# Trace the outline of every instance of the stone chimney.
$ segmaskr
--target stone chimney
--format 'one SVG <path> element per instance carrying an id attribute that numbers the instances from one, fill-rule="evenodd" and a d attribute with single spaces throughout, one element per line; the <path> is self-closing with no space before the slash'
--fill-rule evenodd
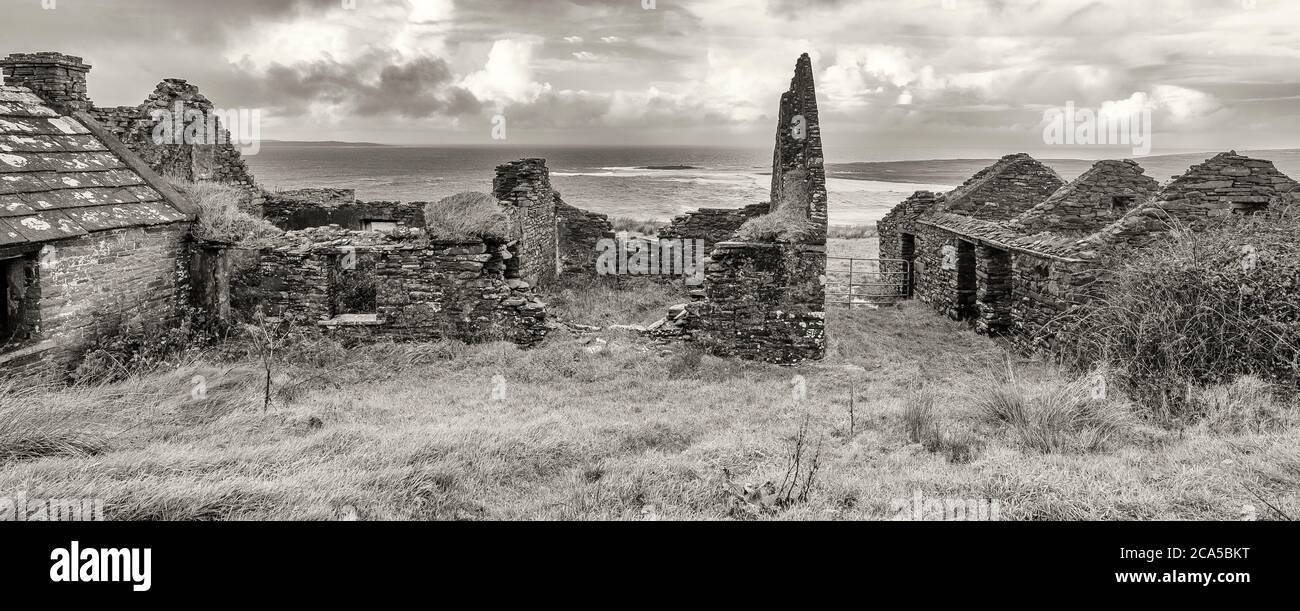
<path id="1" fill-rule="evenodd" d="M 26 53 L 15 53 L 0 61 L 5 85 L 27 87 L 48 103 L 64 112 L 76 110 L 89 110 L 92 105 L 87 94 L 86 76 L 92 66 L 83 62 L 82 58 L 55 52 Z"/>

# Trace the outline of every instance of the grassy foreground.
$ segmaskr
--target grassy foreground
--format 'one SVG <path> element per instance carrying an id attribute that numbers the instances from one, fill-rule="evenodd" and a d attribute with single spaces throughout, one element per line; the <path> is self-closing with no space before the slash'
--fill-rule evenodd
<path id="1" fill-rule="evenodd" d="M 170 371 L 99 386 L 27 390 L 0 385 L 0 496 L 103 499 L 107 519 L 896 519 L 952 517 L 952 504 L 994 501 L 1000 519 L 1238 519 L 1247 513 L 1261 520 L 1300 516 L 1300 440 L 1292 406 L 1279 405 L 1247 384 L 1221 389 L 1224 416 L 1177 429 L 1150 425 L 1123 398 L 1097 397 L 1094 382 L 1064 377 L 1050 366 L 1009 357 L 998 345 L 915 304 L 896 309 L 831 312 L 829 356 L 822 362 L 791 368 L 716 358 L 682 346 L 652 346 L 631 332 L 606 330 L 582 339 L 559 330 L 540 348 L 525 351 L 508 344 L 385 344 L 345 350 L 328 343 L 295 347 L 275 373 L 274 403 L 265 412 L 258 363 L 198 361 Z M 626 323 L 646 323 L 680 298 L 671 290 L 648 285 L 631 291 L 571 290 L 558 297 L 557 311 L 578 321 L 606 327 L 617 312 L 628 312 Z M 771 504 L 762 484 L 789 481 L 797 446 L 802 498 Z M 1271 413 L 1267 426 L 1230 416 Z"/>

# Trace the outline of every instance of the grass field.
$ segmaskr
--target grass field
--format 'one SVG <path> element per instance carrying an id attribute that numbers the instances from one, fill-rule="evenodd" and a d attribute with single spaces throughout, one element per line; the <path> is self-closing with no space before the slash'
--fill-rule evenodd
<path id="1" fill-rule="evenodd" d="M 110 385 L 52 389 L 0 388 L 0 496 L 103 499 L 108 519 L 845 519 L 940 518 L 951 505 L 994 500 L 1000 519 L 1237 519 L 1245 513 L 1262 520 L 1300 516 L 1300 440 L 1292 406 L 1277 405 L 1249 388 L 1222 389 L 1226 411 L 1246 402 L 1280 416 L 1273 426 L 1218 426 L 1218 419 L 1175 429 L 1150 426 L 1122 397 L 1093 398 L 1092 382 L 1062 375 L 1050 366 L 1009 356 L 996 344 L 913 303 L 897 309 L 833 311 L 828 315 L 829 355 L 824 361 L 791 368 L 714 358 L 687 347 L 651 346 L 633 333 L 601 331 L 602 344 L 557 331 L 542 347 L 524 351 L 508 344 L 380 344 L 347 351 L 327 343 L 293 347 L 275 370 L 274 403 L 263 411 L 261 366 L 250 361 L 209 359 Z M 646 283 L 623 291 L 586 287 L 561 292 L 554 313 L 593 325 L 648 322 L 681 298 L 679 290 Z M 796 446 L 805 498 L 770 504 L 761 485 L 789 481 Z"/>

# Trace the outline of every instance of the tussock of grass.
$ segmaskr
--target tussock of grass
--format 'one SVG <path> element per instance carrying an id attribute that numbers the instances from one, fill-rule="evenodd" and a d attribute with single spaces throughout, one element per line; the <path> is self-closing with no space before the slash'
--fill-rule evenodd
<path id="1" fill-rule="evenodd" d="M 805 183 L 805 174 L 801 171 L 796 170 L 787 173 L 784 177 L 784 186 L 781 200 L 773 203 L 771 212 L 748 220 L 737 230 L 736 238 L 744 241 L 765 242 L 798 242 L 810 231 L 808 220 L 809 197 Z"/>
<path id="2" fill-rule="evenodd" d="M 267 245 L 270 239 L 284 233 L 267 221 L 244 210 L 241 205 L 249 197 L 245 192 L 226 184 L 208 181 L 191 182 L 172 176 L 167 179 L 172 185 L 190 198 L 199 208 L 198 218 L 192 230 L 195 239 L 234 244 L 243 248 L 257 248 Z"/>
<path id="3" fill-rule="evenodd" d="M 510 237 L 511 231 L 510 220 L 495 197 L 487 193 L 465 192 L 447 197 L 427 205 L 425 209 L 425 223 L 431 236 L 438 239 L 480 239 L 498 241 L 507 241 Z"/>
<path id="4" fill-rule="evenodd" d="M 1016 380 L 989 384 L 977 397 L 978 410 L 989 423 L 1005 427 L 1024 447 L 1045 453 L 1090 452 L 1110 448 L 1130 434 L 1134 425 L 1134 417 L 1127 403 L 1096 396 L 1097 381 L 1084 378 L 1065 383 L 1031 386 Z"/>

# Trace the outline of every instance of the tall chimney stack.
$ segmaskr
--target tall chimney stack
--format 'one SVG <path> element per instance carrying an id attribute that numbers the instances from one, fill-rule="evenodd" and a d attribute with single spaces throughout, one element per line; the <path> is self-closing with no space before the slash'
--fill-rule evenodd
<path id="1" fill-rule="evenodd" d="M 77 110 L 85 111 L 93 107 L 87 95 L 86 76 L 92 66 L 83 62 L 82 58 L 55 52 L 15 53 L 0 61 L 5 85 L 26 87 L 45 101 L 66 113 Z"/>

